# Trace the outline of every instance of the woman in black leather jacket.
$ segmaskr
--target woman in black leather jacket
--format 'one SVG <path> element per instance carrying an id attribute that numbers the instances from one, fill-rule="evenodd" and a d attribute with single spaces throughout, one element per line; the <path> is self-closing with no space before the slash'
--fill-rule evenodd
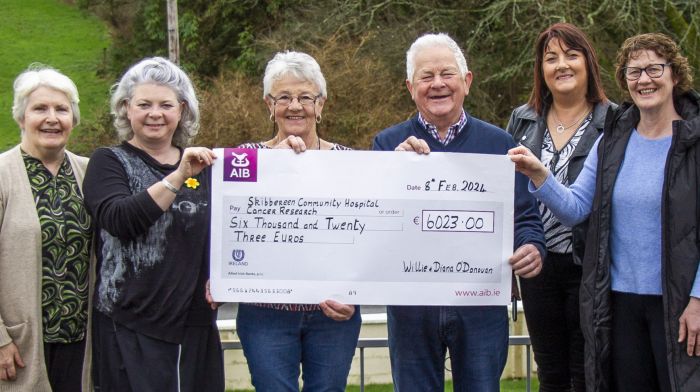
<path id="1" fill-rule="evenodd" d="M 575 26 L 565 23 L 558 23 L 549 27 L 539 35 L 535 45 L 534 85 L 528 102 L 513 111 L 507 129 L 517 143 L 526 147 L 553 172 L 557 180 L 566 185 L 573 183 L 583 167 L 583 162 L 602 130 L 609 103 L 602 88 L 596 54 L 585 34 Z M 564 225 L 552 214 L 544 204 L 540 204 L 548 251 L 541 274 L 534 278 L 520 281 L 526 319 L 538 368 L 540 391 L 585 391 L 584 362 L 584 340 L 581 332 L 579 314 L 579 289 L 582 273 L 581 262 L 586 226 L 585 222 L 572 228 Z"/>

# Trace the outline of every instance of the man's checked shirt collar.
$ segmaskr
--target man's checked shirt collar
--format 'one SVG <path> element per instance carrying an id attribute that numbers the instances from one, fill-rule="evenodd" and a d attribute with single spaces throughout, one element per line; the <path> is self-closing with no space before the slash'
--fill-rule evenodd
<path id="1" fill-rule="evenodd" d="M 454 124 L 449 127 L 445 136 L 444 140 L 441 140 L 436 126 L 426 121 L 420 112 L 418 114 L 418 119 L 419 121 L 437 141 L 444 145 L 449 144 L 459 133 L 463 128 L 467 121 L 467 117 L 463 109 L 457 123 Z"/>

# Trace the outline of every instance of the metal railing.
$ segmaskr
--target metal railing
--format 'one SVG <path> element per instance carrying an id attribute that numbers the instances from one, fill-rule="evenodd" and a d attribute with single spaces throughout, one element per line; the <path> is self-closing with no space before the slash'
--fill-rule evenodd
<path id="1" fill-rule="evenodd" d="M 365 371 L 364 350 L 367 348 L 384 348 L 388 347 L 388 338 L 358 338 L 357 348 L 360 350 L 360 391 L 364 392 L 365 388 Z M 520 336 L 509 336 L 509 345 L 518 346 L 526 345 L 526 391 L 531 392 L 531 346 L 530 337 L 525 335 Z M 224 350 L 241 349 L 242 347 L 240 341 L 229 341 L 225 342 L 221 342 Z"/>

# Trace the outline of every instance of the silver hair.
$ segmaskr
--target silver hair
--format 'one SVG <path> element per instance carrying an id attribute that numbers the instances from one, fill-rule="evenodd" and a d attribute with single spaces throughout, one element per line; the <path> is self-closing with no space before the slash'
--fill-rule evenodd
<path id="1" fill-rule="evenodd" d="M 179 67 L 165 58 L 159 57 L 145 58 L 134 65 L 124 74 L 119 82 L 112 87 L 111 106 L 111 112 L 114 118 L 114 124 L 120 141 L 129 140 L 134 136 L 130 121 L 127 116 L 127 107 L 136 87 L 141 84 L 152 83 L 170 88 L 176 94 L 178 101 L 184 103 L 181 118 L 174 133 L 172 143 L 177 146 L 186 147 L 197 134 L 199 129 L 199 103 L 192 82 L 185 72 Z"/>
<path id="2" fill-rule="evenodd" d="M 439 33 L 435 34 L 426 34 L 415 40 L 409 49 L 406 54 L 406 63 L 407 79 L 412 82 L 415 71 L 415 56 L 422 50 L 438 46 L 447 47 L 453 54 L 459 69 L 460 76 L 464 79 L 468 71 L 467 61 L 463 52 L 457 43 L 448 35 L 444 33 Z"/>
<path id="3" fill-rule="evenodd" d="M 38 63 L 31 63 L 29 67 L 16 78 L 13 85 L 14 95 L 14 99 L 12 109 L 12 114 L 14 119 L 18 124 L 24 121 L 25 112 L 27 107 L 29 97 L 34 91 L 40 87 L 47 87 L 64 93 L 70 102 L 73 119 L 73 127 L 77 126 L 80 121 L 79 96 L 77 88 L 74 82 L 68 77 L 52 67 Z"/>
<path id="4" fill-rule="evenodd" d="M 311 56 L 305 53 L 289 51 L 278 52 L 267 64 L 263 80 L 263 99 L 270 93 L 273 83 L 289 75 L 301 80 L 313 83 L 319 90 L 320 97 L 327 97 L 326 81 L 316 60 Z"/>

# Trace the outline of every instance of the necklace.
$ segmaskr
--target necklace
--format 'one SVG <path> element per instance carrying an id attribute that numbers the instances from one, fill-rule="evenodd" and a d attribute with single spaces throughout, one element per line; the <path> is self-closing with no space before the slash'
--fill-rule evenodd
<path id="1" fill-rule="evenodd" d="M 577 124 L 580 124 L 583 119 L 590 113 L 586 107 L 586 110 L 582 116 L 570 124 L 566 126 L 560 121 L 556 114 L 556 112 L 553 108 L 552 112 L 555 122 L 557 123 L 556 130 L 557 133 L 560 134 L 564 133 L 566 130 Z"/>

